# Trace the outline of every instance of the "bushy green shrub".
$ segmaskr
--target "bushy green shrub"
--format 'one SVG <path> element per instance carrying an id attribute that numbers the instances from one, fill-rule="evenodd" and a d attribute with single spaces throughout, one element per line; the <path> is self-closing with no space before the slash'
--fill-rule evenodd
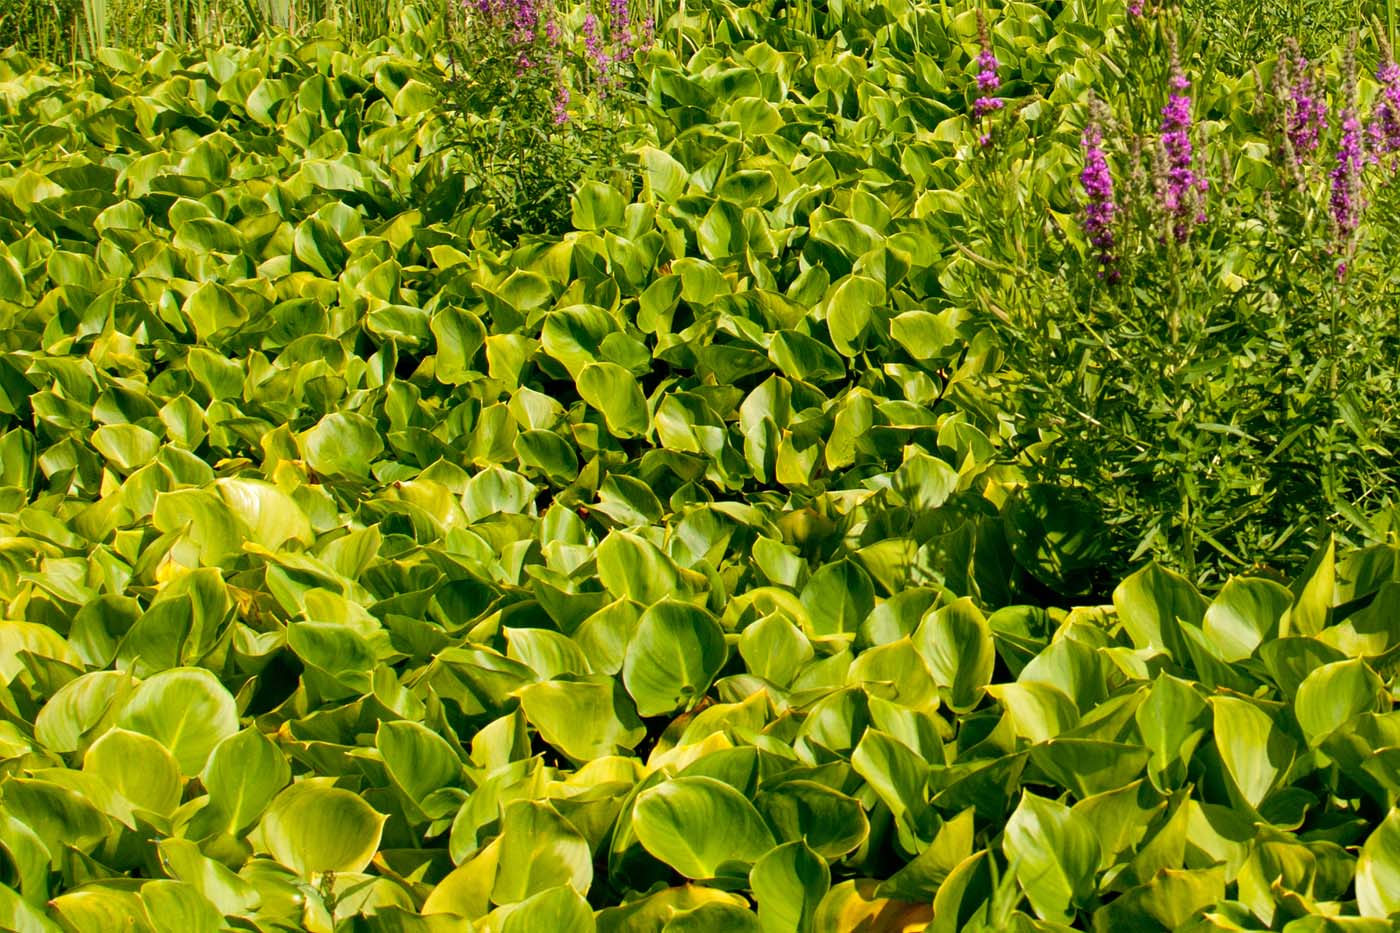
<path id="1" fill-rule="evenodd" d="M 1060 112 L 1061 122 L 1047 139 L 1031 136 L 1013 113 L 994 121 L 975 164 L 983 191 L 1005 193 L 978 198 L 981 235 L 967 268 L 979 301 L 999 323 L 1008 354 L 1005 408 L 1019 414 L 1013 431 L 1031 473 L 1086 492 L 1104 515 L 1124 566 L 1149 552 L 1203 578 L 1262 564 L 1295 570 L 1330 525 L 1340 522 L 1357 541 L 1385 535 L 1394 476 L 1392 451 L 1400 447 L 1394 351 L 1400 340 L 1392 224 L 1396 207 L 1391 123 L 1400 87 L 1388 49 L 1373 53 L 1382 63 L 1378 78 L 1358 74 L 1354 52 L 1310 64 L 1295 43 L 1254 72 L 1199 74 L 1200 50 L 1176 14 L 1128 14 L 1110 29 L 1098 73 L 1118 112 L 1089 104 L 1089 87 Z M 1045 153 L 1081 147 L 1081 176 L 1029 181 L 1023 176 Z"/>
<path id="2" fill-rule="evenodd" d="M 600 15 L 589 7 L 558 4 L 552 0 L 464 0 L 460 10 L 450 14 L 450 65 L 441 87 L 454 130 L 454 139 L 473 176 L 472 194 L 487 209 L 493 229 L 511 239 L 528 232 L 558 234 L 570 228 L 570 197 L 579 179 L 616 178 L 622 171 L 623 114 L 636 93 L 635 55 L 650 42 L 652 23 L 635 15 L 626 0 L 612 0 Z"/>

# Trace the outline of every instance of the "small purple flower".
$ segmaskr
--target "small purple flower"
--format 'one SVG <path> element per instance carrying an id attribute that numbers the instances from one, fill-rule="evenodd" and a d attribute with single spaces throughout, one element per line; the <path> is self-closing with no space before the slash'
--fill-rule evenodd
<path id="1" fill-rule="evenodd" d="M 1141 17 L 1144 12 L 1144 7 L 1143 0 L 1130 0 L 1127 6 L 1128 13 L 1133 17 Z"/>
<path id="2" fill-rule="evenodd" d="M 985 97 L 980 97 L 974 101 L 974 113 L 978 118 L 992 112 L 997 111 L 1003 108 L 1004 104 L 1003 100 L 999 98 Z"/>
<path id="3" fill-rule="evenodd" d="M 1082 222 L 1084 231 L 1094 249 L 1099 266 L 1098 276 L 1115 283 L 1120 275 L 1115 266 L 1113 224 L 1118 208 L 1114 196 L 1113 180 L 1102 144 L 1103 134 L 1095 113 L 1084 130 L 1081 141 L 1084 149 L 1084 167 L 1081 174 L 1081 181 L 1086 197 Z"/>
<path id="4" fill-rule="evenodd" d="M 1189 87 L 1189 81 L 1175 63 L 1170 80 L 1171 91 L 1167 104 L 1162 110 L 1161 141 L 1166 157 L 1166 175 L 1164 189 L 1161 193 L 1162 206 L 1169 218 L 1174 236 L 1180 242 L 1187 239 L 1193 226 L 1205 219 L 1202 201 L 1208 186 L 1206 179 L 1198 175 L 1193 169 L 1193 151 L 1191 137 L 1191 98 L 1184 93 Z"/>

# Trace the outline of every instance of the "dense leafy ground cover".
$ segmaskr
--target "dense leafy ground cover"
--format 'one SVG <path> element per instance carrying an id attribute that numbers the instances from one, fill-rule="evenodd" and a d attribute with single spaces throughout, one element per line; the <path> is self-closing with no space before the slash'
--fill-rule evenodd
<path id="1" fill-rule="evenodd" d="M 1391 710 L 1400 605 L 1400 550 L 1318 548 L 1290 587 L 1266 576 L 1238 577 L 1210 595 L 1156 564 L 1105 584 L 1109 554 L 1085 503 L 1041 482 L 1017 454 L 1015 336 L 970 295 L 1013 294 L 1002 278 L 1018 241 L 995 239 L 985 179 L 1015 169 L 1065 221 L 1058 268 L 1092 272 L 1097 261 L 1074 221 L 1086 89 L 1112 86 L 1089 53 L 1144 27 L 1120 8 L 1005 6 L 990 29 L 1016 103 L 981 125 L 970 117 L 980 50 L 975 10 L 890 3 L 861 9 L 713 5 L 650 54 L 634 171 L 580 184 L 568 234 L 503 241 L 438 107 L 437 29 L 410 12 L 399 35 L 360 47 L 326 35 L 148 57 L 112 51 L 74 69 L 0 56 L 0 392 L 4 562 L 0 562 L 0 926 L 22 930 L 541 930 L 1390 929 L 1400 906 L 1400 722 Z M 1360 239 L 1346 255 L 1383 296 L 1387 271 Z M 1268 278 L 1225 250 L 1200 275 Z M 1237 187 L 1271 183 L 1267 158 L 1250 149 Z M 1336 278 L 1328 260 L 1299 290 Z"/>

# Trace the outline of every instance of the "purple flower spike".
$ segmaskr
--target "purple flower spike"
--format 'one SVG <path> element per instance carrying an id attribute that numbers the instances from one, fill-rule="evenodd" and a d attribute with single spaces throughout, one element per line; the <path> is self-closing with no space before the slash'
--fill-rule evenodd
<path id="1" fill-rule="evenodd" d="M 1084 167 L 1080 178 L 1086 197 L 1082 221 L 1083 229 L 1095 251 L 1099 267 L 1098 276 L 1113 282 L 1119 281 L 1119 273 L 1115 265 L 1113 224 L 1118 208 L 1114 196 L 1113 180 L 1102 144 L 1103 136 L 1098 120 L 1098 114 L 1094 114 L 1085 129 L 1081 139 L 1084 150 Z"/>
<path id="2" fill-rule="evenodd" d="M 1381 86 L 1380 98 L 1375 105 L 1367 126 L 1367 131 L 1372 155 L 1371 160 L 1378 163 L 1381 154 L 1391 156 L 1392 167 L 1396 161 L 1395 155 L 1400 152 L 1400 64 L 1396 63 L 1389 45 L 1382 36 L 1382 61 L 1377 71 L 1377 79 Z"/>
<path id="3" fill-rule="evenodd" d="M 1000 64 L 991 48 L 990 38 L 985 19 L 979 9 L 978 14 L 978 26 L 980 50 L 976 60 L 979 70 L 976 76 L 976 84 L 980 96 L 973 102 L 973 110 L 975 117 L 980 118 L 1003 108 L 1005 101 L 990 95 L 1000 88 L 1001 83 L 997 71 Z"/>
<path id="4" fill-rule="evenodd" d="M 1127 10 L 1130 15 L 1134 17 L 1142 17 L 1144 10 L 1144 5 L 1142 0 L 1130 0 L 1127 6 Z"/>
<path id="5" fill-rule="evenodd" d="M 1361 174 L 1364 158 L 1361 140 L 1361 125 L 1353 106 L 1349 105 L 1342 112 L 1342 134 L 1337 154 L 1336 164 L 1330 173 L 1331 187 L 1330 205 L 1333 220 L 1340 239 L 1348 242 L 1359 225 Z"/>
<path id="6" fill-rule="evenodd" d="M 1169 218 L 1173 234 L 1180 243 L 1189 237 L 1192 227 L 1204 219 L 1203 196 L 1209 184 L 1193 170 L 1193 151 L 1191 137 L 1191 98 L 1184 93 L 1189 87 L 1189 82 L 1178 66 L 1174 66 L 1170 82 L 1171 90 L 1167 105 L 1162 109 L 1161 140 L 1166 156 L 1166 176 L 1164 189 L 1161 193 L 1162 206 Z"/>
<path id="7" fill-rule="evenodd" d="M 1288 49 L 1291 59 L 1288 68 L 1293 77 L 1285 106 L 1286 132 L 1296 161 L 1301 162 L 1303 156 L 1315 152 L 1320 144 L 1321 132 L 1328 127 L 1326 105 L 1319 91 L 1315 74 L 1308 61 L 1300 52 L 1296 42 L 1289 40 Z"/>
<path id="8" fill-rule="evenodd" d="M 562 125 L 568 121 L 568 115 L 567 108 L 571 98 L 570 90 L 567 86 L 560 84 L 557 90 L 554 106 L 554 121 L 556 125 Z"/>
<path id="9" fill-rule="evenodd" d="M 1001 83 L 997 72 L 1000 63 L 989 46 L 984 45 L 978 57 L 979 72 L 976 79 L 979 91 L 985 94 L 998 89 Z"/>
<path id="10" fill-rule="evenodd" d="M 1356 69 L 1355 54 L 1356 38 L 1354 33 L 1343 62 L 1342 108 L 1340 116 L 1341 134 L 1334 166 L 1330 173 L 1331 184 L 1330 205 L 1336 241 L 1333 247 L 1341 256 L 1337 268 L 1338 280 L 1345 276 L 1362 208 L 1362 173 L 1366 157 L 1362 140 L 1362 127 L 1356 111 Z"/>

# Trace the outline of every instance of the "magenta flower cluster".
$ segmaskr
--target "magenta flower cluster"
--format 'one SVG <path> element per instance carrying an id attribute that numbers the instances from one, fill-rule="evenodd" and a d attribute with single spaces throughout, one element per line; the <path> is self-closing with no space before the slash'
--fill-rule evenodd
<path id="1" fill-rule="evenodd" d="M 1367 130 L 1372 162 L 1378 162 L 1381 155 L 1393 156 L 1400 151 L 1400 67 L 1388 53 L 1378 69 L 1376 76 L 1381 88 L 1380 96 L 1372 112 Z"/>
<path id="2" fill-rule="evenodd" d="M 1354 39 L 1344 61 L 1342 99 L 1340 118 L 1341 133 L 1334 166 L 1330 173 L 1330 206 L 1335 238 L 1334 249 L 1341 254 L 1336 269 L 1336 275 L 1339 280 L 1345 277 L 1356 230 L 1359 225 L 1362 206 L 1362 174 L 1366 160 L 1363 139 L 1362 125 L 1356 110 L 1356 81 L 1355 44 Z"/>
<path id="3" fill-rule="evenodd" d="M 1359 222 L 1358 207 L 1362 165 L 1365 159 L 1362 145 L 1361 124 L 1353 107 L 1348 106 L 1342 113 L 1342 132 L 1335 165 L 1331 172 L 1331 208 L 1334 221 L 1343 237 L 1349 237 L 1356 229 Z"/>
<path id="4" fill-rule="evenodd" d="M 1194 224 L 1204 222 L 1203 196 L 1208 186 L 1206 179 L 1196 173 L 1193 167 L 1193 151 L 1190 133 L 1192 122 L 1190 97 L 1183 92 L 1189 90 L 1189 81 L 1179 69 L 1175 69 L 1170 80 L 1171 88 L 1167 104 L 1162 110 L 1161 139 L 1166 157 L 1166 176 L 1161 205 L 1169 219 L 1173 234 L 1179 242 L 1187 239 Z"/>
<path id="5" fill-rule="evenodd" d="M 1083 229 L 1094 249 L 1099 266 L 1099 277 L 1115 282 L 1119 279 L 1119 273 L 1115 265 L 1113 224 L 1118 208 L 1114 198 L 1113 180 L 1103 146 L 1102 128 L 1096 122 L 1091 122 L 1083 131 L 1084 167 L 1080 177 L 1086 197 L 1083 215 Z"/>
<path id="6" fill-rule="evenodd" d="M 514 56 L 517 75 L 543 68 L 558 76 L 553 103 L 553 118 L 556 125 L 567 123 L 572 94 L 563 77 L 564 37 L 558 21 L 553 0 L 462 0 L 464 8 L 473 16 L 476 28 L 503 38 Z M 652 19 L 648 18 L 639 25 L 633 22 L 629 0 L 608 0 L 605 19 L 591 12 L 586 15 L 580 29 L 583 57 L 590 67 L 600 98 L 618 81 L 614 65 L 627 61 L 650 45 L 654 32 Z"/>
<path id="7" fill-rule="evenodd" d="M 976 77 L 976 83 L 980 95 L 974 102 L 974 114 L 979 117 L 1001 109 L 1004 105 L 1004 100 L 989 95 L 1000 87 L 1001 82 L 997 73 L 1000 63 L 985 39 L 977 60 L 979 71 Z"/>
<path id="8" fill-rule="evenodd" d="M 1308 60 L 1298 53 L 1292 63 L 1291 69 L 1295 77 L 1289 89 L 1286 104 L 1286 132 L 1296 160 L 1316 151 L 1320 145 L 1321 135 L 1328 125 L 1326 104 L 1319 90 Z"/>

